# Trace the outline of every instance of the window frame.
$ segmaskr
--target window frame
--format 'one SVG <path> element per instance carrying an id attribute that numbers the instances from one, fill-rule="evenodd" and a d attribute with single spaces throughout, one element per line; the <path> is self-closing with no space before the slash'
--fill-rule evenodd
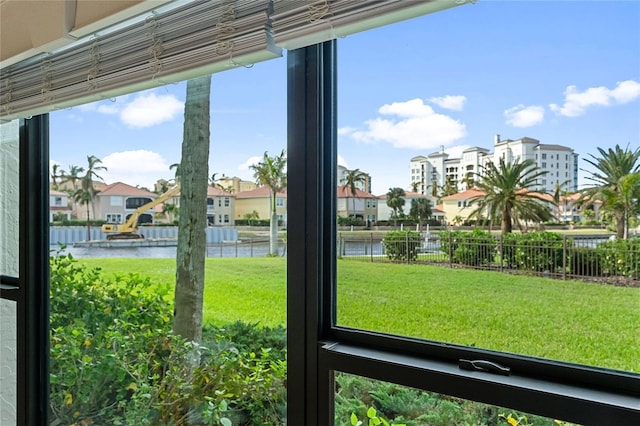
<path id="1" fill-rule="evenodd" d="M 336 325 L 336 306 L 337 286 L 335 246 L 336 242 L 337 102 L 337 47 L 336 40 L 290 51 L 287 56 L 287 78 L 288 96 L 287 119 L 289 179 L 287 289 L 288 375 L 288 420 L 289 424 L 324 425 L 334 423 L 334 372 L 338 371 L 362 376 L 549 417 L 586 424 L 637 424 L 640 414 L 640 378 L 637 374 L 427 340 L 423 340 L 343 327 Z M 460 359 L 485 360 L 511 368 L 510 376 L 459 369 Z"/>

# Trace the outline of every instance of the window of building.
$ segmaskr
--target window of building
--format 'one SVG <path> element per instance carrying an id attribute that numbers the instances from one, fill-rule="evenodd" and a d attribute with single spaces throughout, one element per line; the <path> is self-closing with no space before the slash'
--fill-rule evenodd
<path id="1" fill-rule="evenodd" d="M 122 214 L 118 213 L 107 213 L 106 216 L 106 222 L 109 223 L 113 223 L 118 224 L 122 223 Z"/>
<path id="2" fill-rule="evenodd" d="M 279 197 L 280 198 L 276 198 L 276 206 L 279 207 L 283 207 L 284 205 L 284 199 Z"/>
<path id="3" fill-rule="evenodd" d="M 212 207 L 214 206 L 214 199 L 210 197 L 208 197 L 207 200 L 207 206 Z"/>
<path id="4" fill-rule="evenodd" d="M 152 199 L 148 197 L 129 197 L 128 199 L 127 197 L 125 204 L 125 208 L 128 210 L 133 210 L 143 206 L 148 203 L 149 203 L 153 200 Z"/>
<path id="5" fill-rule="evenodd" d="M 61 206 L 62 204 L 62 197 L 55 197 L 54 204 L 56 206 Z"/>
<path id="6" fill-rule="evenodd" d="M 547 167 L 547 163 L 546 162 L 542 162 L 542 168 L 546 168 Z"/>
<path id="7" fill-rule="evenodd" d="M 227 224 L 230 222 L 230 219 L 228 214 L 225 214 L 224 217 L 224 223 Z"/>
<path id="8" fill-rule="evenodd" d="M 547 158 L 547 154 L 546 153 L 542 153 L 542 157 L 540 158 L 545 159 Z"/>
<path id="9" fill-rule="evenodd" d="M 229 207 L 230 205 L 230 199 L 229 197 L 225 197 L 224 200 L 224 205 L 225 207 Z"/>
<path id="10" fill-rule="evenodd" d="M 110 205 L 113 206 L 122 206 L 123 204 L 123 197 L 121 196 L 111 196 L 110 199 Z"/>

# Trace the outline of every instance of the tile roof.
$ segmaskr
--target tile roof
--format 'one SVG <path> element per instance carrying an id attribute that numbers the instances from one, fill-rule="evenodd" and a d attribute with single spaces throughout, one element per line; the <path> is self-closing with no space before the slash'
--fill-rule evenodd
<path id="1" fill-rule="evenodd" d="M 117 182 L 106 186 L 96 195 L 100 196 L 104 195 L 127 196 L 144 196 L 156 198 L 158 194 L 142 189 L 134 187 L 130 185 L 121 182 Z"/>
<path id="2" fill-rule="evenodd" d="M 361 190 L 357 188 L 356 189 L 355 197 L 352 193 L 350 189 L 346 185 L 342 185 L 337 187 L 337 197 L 340 198 L 377 198 L 372 194 Z"/>
<path id="3" fill-rule="evenodd" d="M 210 196 L 216 196 L 233 197 L 234 195 L 225 191 L 218 187 L 216 187 L 209 185 L 207 191 L 207 195 Z"/>
<path id="4" fill-rule="evenodd" d="M 270 188 L 266 186 L 262 186 L 252 190 L 238 192 L 235 196 L 236 199 L 255 198 L 260 198 L 269 197 L 271 193 Z M 287 197 L 287 193 L 286 189 L 277 193 L 277 197 L 285 198 Z"/>
<path id="5" fill-rule="evenodd" d="M 464 191 L 444 197 L 443 196 L 442 200 L 455 200 L 468 199 L 474 197 L 480 197 L 485 195 L 485 192 L 477 189 L 469 189 Z"/>

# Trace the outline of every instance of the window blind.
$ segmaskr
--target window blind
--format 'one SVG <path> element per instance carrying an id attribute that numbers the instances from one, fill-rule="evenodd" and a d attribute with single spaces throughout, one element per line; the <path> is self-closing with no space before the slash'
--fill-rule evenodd
<path id="1" fill-rule="evenodd" d="M 163 85 L 279 57 L 283 48 L 293 49 L 463 4 L 466 0 L 189 0 L 179 0 L 162 6 L 152 11 L 97 32 L 56 50 L 20 62 L 0 70 L 0 119 L 5 120 L 42 113 Z"/>

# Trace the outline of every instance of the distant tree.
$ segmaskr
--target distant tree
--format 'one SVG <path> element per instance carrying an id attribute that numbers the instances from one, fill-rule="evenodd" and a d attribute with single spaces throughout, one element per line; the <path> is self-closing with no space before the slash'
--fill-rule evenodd
<path id="1" fill-rule="evenodd" d="M 97 180 L 103 181 L 103 178 L 96 171 L 107 171 L 107 167 L 99 165 L 103 162 L 99 158 L 93 155 L 87 156 L 88 166 L 85 175 L 82 177 L 81 182 L 82 189 L 88 194 L 89 200 L 93 214 L 95 220 L 95 204 L 94 206 L 95 197 L 99 191 L 96 190 L 94 183 Z"/>
<path id="2" fill-rule="evenodd" d="M 55 163 L 52 167 L 51 172 L 52 185 L 53 189 L 58 190 L 59 188 L 59 184 L 62 183 L 63 179 L 65 175 L 65 171 L 61 169 L 59 164 Z"/>
<path id="3" fill-rule="evenodd" d="M 205 273 L 207 208 L 208 165 L 210 138 L 210 97 L 211 75 L 187 80 L 181 161 L 176 167 L 176 178 L 180 177 L 180 210 L 178 230 L 178 242 L 176 260 L 176 283 L 174 297 L 175 314 L 173 328 L 175 333 L 190 341 L 201 342 L 202 336 L 203 299 Z"/>
<path id="4" fill-rule="evenodd" d="M 179 182 L 180 180 L 181 171 L 180 168 L 180 164 L 178 163 L 174 163 L 169 166 L 170 171 L 171 170 L 175 170 L 174 177 L 175 182 Z"/>
<path id="5" fill-rule="evenodd" d="M 252 212 L 244 214 L 243 219 L 247 220 L 249 223 L 249 225 L 251 225 L 253 220 L 259 220 L 259 214 L 257 210 L 253 210 Z"/>
<path id="6" fill-rule="evenodd" d="M 591 174 L 585 178 L 591 181 L 594 185 L 584 190 L 581 201 L 584 204 L 598 201 L 602 203 L 601 210 L 615 219 L 616 228 L 616 237 L 625 239 L 628 235 L 628 224 L 630 216 L 640 213 L 640 178 L 634 177 L 640 173 L 640 147 L 630 151 L 628 146 L 624 149 L 617 145 L 607 150 L 598 147 L 599 157 L 589 154 L 592 159 L 585 159 L 590 165 L 594 167 L 595 171 L 583 170 Z"/>
<path id="7" fill-rule="evenodd" d="M 416 198 L 412 199 L 411 204 L 409 215 L 413 220 L 418 220 L 420 229 L 422 228 L 423 222 L 428 219 L 432 216 L 432 212 L 431 203 L 429 199 L 423 197 L 421 198 Z"/>
<path id="8" fill-rule="evenodd" d="M 86 206 L 87 228 L 87 240 L 88 242 L 91 238 L 90 210 L 90 206 L 92 198 L 91 193 L 83 188 L 77 188 L 71 195 L 73 201 L 81 206 Z"/>
<path id="9" fill-rule="evenodd" d="M 418 192 L 419 186 L 420 188 L 421 182 L 419 181 L 414 181 L 410 183 L 411 189 L 411 191 L 414 192 Z"/>
<path id="10" fill-rule="evenodd" d="M 568 196 L 570 195 L 570 191 L 566 190 L 566 186 L 572 181 L 566 180 L 562 182 L 558 182 L 554 185 L 554 189 L 553 196 L 555 217 L 559 222 L 563 222 L 562 212 L 566 213 L 568 204 Z M 561 204 L 563 208 L 561 213 L 560 208 Z"/>
<path id="11" fill-rule="evenodd" d="M 397 187 L 390 188 L 386 195 L 387 195 L 386 205 L 392 209 L 392 216 L 394 220 L 394 227 L 398 218 L 404 215 L 403 208 L 405 204 L 405 200 L 404 198 L 406 194 L 403 188 Z"/>
<path id="12" fill-rule="evenodd" d="M 70 196 L 78 189 L 77 184 L 82 178 L 81 174 L 86 170 L 83 167 L 79 166 L 70 165 L 68 171 L 63 173 L 63 177 L 61 177 L 61 184 L 67 182 L 71 183 L 71 189 L 68 189 Z"/>
<path id="13" fill-rule="evenodd" d="M 257 183 L 266 186 L 270 188 L 271 201 L 270 236 L 270 255 L 274 256 L 278 256 L 278 231 L 277 226 L 278 222 L 276 210 L 276 203 L 277 193 L 285 189 L 287 185 L 286 164 L 286 154 L 284 149 L 280 154 L 271 158 L 266 151 L 264 154 L 263 160 L 257 164 L 251 166 Z"/>
<path id="14" fill-rule="evenodd" d="M 358 183 L 365 183 L 367 177 L 366 173 L 362 172 L 357 168 L 353 170 L 348 170 L 344 178 L 344 183 L 343 187 L 346 192 L 351 194 L 352 198 L 353 208 L 352 212 L 354 218 L 356 216 L 355 209 L 355 199 L 358 198 L 356 189 Z"/>
<path id="15" fill-rule="evenodd" d="M 176 204 L 167 202 L 166 201 L 163 205 L 162 212 L 167 219 L 168 223 L 174 223 L 174 222 L 179 216 L 179 209 Z"/>
<path id="16" fill-rule="evenodd" d="M 459 192 L 457 185 L 454 183 L 450 177 L 447 177 L 445 184 L 441 189 L 440 198 L 456 194 Z"/>
<path id="17" fill-rule="evenodd" d="M 532 160 L 506 162 L 501 158 L 498 164 L 489 163 L 482 168 L 482 174 L 478 173 L 477 186 L 483 193 L 470 198 L 470 202 L 480 201 L 475 205 L 479 206 L 468 216 L 479 218 L 486 214 L 489 218 L 500 217 L 501 225 L 501 231 L 503 235 L 512 232 L 513 224 L 528 221 L 541 222 L 551 218 L 544 195 L 533 190 L 536 186 L 539 179 L 548 173 L 540 170 Z"/>

